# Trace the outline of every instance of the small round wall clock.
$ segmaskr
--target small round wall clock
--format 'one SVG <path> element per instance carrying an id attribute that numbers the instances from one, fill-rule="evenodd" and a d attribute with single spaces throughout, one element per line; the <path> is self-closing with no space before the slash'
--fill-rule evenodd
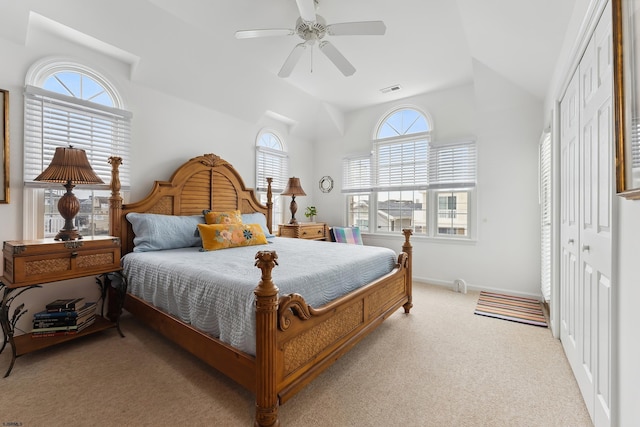
<path id="1" fill-rule="evenodd" d="M 324 193 L 329 193 L 333 188 L 334 182 L 333 184 L 333 179 L 329 176 L 324 176 L 320 179 L 319 184 L 319 186 L 320 190 Z"/>

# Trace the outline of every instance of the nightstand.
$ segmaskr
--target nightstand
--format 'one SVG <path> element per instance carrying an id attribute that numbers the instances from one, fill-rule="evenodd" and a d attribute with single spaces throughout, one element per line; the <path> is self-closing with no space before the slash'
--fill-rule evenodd
<path id="1" fill-rule="evenodd" d="M 110 328 L 116 327 L 120 336 L 124 337 L 119 325 L 119 318 L 126 289 L 126 280 L 120 272 L 120 239 L 109 236 L 95 236 L 97 237 L 68 241 L 56 241 L 52 239 L 13 241 L 5 241 L 3 245 L 4 271 L 0 284 L 3 296 L 0 308 L 0 323 L 5 336 L 0 350 L 0 354 L 9 343 L 12 348 L 12 359 L 5 376 L 10 374 L 16 358 L 22 355 Z M 97 276 L 96 280 L 101 290 L 102 307 L 93 324 L 77 334 L 48 337 L 33 338 L 30 333 L 14 336 L 16 323 L 28 310 L 22 304 L 15 308 L 9 317 L 11 304 L 17 296 L 28 290 L 50 285 L 61 280 L 81 278 L 90 276 Z M 107 292 L 110 298 L 117 300 L 115 304 L 109 303 L 108 319 L 104 317 L 104 308 Z"/>
<path id="2" fill-rule="evenodd" d="M 291 224 L 279 224 L 279 237 L 299 238 L 313 240 L 326 240 L 328 237 L 328 227 L 326 223 L 314 222 L 301 222 L 303 223 Z"/>

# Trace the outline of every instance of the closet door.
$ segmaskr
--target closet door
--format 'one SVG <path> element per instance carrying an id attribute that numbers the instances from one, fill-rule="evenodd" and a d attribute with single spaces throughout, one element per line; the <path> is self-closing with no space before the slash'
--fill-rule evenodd
<path id="1" fill-rule="evenodd" d="M 561 190 L 562 194 L 561 203 L 561 340 L 595 427 L 610 425 L 611 389 L 611 327 L 612 215 L 613 175 L 612 48 L 610 10 L 608 6 L 590 41 L 570 86 L 561 104 Z M 577 99 L 577 112 L 572 110 Z"/>
<path id="2" fill-rule="evenodd" d="M 594 402 L 592 417 L 596 426 L 610 426 L 611 358 L 611 309 L 612 241 L 612 201 L 614 184 L 613 167 L 614 163 L 613 148 L 613 79 L 611 13 L 608 7 L 598 25 L 580 65 L 582 101 L 580 124 L 582 131 L 580 142 L 580 277 L 582 288 L 581 294 L 582 324 L 581 373 L 576 375 L 578 382 L 589 388 Z"/>
<path id="3" fill-rule="evenodd" d="M 560 106 L 561 113 L 560 186 L 561 199 L 560 208 L 561 253 L 560 296 L 560 336 L 567 358 L 572 366 L 579 363 L 577 331 L 580 327 L 578 320 L 578 308 L 576 304 L 579 292 L 579 271 L 578 266 L 579 246 L 578 217 L 579 173 L 578 152 L 579 144 L 578 140 L 579 132 L 579 75 L 577 70 L 568 87 Z"/>

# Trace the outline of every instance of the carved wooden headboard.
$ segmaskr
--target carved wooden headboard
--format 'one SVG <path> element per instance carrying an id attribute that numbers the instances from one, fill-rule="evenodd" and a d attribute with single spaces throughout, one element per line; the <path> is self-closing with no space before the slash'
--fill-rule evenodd
<path id="1" fill-rule="evenodd" d="M 260 212 L 266 214 L 268 229 L 272 231 L 271 179 L 268 179 L 268 201 L 265 206 L 259 202 L 253 189 L 246 188 L 241 177 L 232 165 L 214 154 L 206 154 L 191 159 L 176 169 L 169 181 L 156 181 L 150 193 L 138 202 L 123 204 L 120 192 L 119 167 L 122 162 L 121 157 L 111 157 L 112 172 L 110 206 L 110 235 L 120 237 L 122 255 L 133 251 L 133 233 L 131 225 L 126 218 L 126 214 L 130 212 L 172 215 L 199 215 L 205 209 L 220 211 L 239 210 L 243 213 Z"/>

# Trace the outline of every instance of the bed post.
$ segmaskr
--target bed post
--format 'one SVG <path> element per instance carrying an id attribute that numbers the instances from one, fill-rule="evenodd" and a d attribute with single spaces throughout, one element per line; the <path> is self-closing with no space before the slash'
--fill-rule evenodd
<path id="1" fill-rule="evenodd" d="M 266 202 L 267 208 L 267 227 L 270 233 L 273 233 L 272 224 L 273 203 L 272 198 L 272 186 L 273 178 L 266 178 L 267 182 L 267 204 Z"/>
<path id="2" fill-rule="evenodd" d="M 412 229 L 402 229 L 405 237 L 405 241 L 402 247 L 403 252 L 405 252 L 408 256 L 407 270 L 405 279 L 406 283 L 406 287 L 408 296 L 408 302 L 403 305 L 405 313 L 409 313 L 410 309 L 413 307 L 412 300 L 412 246 L 410 242 L 410 237 L 413 233 Z"/>
<path id="3" fill-rule="evenodd" d="M 112 236 L 121 237 L 121 225 L 120 221 L 123 199 L 120 193 L 121 185 L 119 175 L 119 167 L 122 162 L 122 157 L 112 156 L 107 160 L 111 165 L 111 181 L 110 185 L 111 193 L 110 199 L 109 234 Z"/>
<path id="4" fill-rule="evenodd" d="M 256 298 L 256 405 L 255 427 L 280 426 L 278 415 L 278 400 L 276 378 L 276 336 L 278 301 L 278 289 L 272 281 L 271 271 L 277 264 L 277 255 L 275 251 L 259 251 L 256 255 L 256 266 L 262 270 L 261 280 L 254 291 Z"/>

